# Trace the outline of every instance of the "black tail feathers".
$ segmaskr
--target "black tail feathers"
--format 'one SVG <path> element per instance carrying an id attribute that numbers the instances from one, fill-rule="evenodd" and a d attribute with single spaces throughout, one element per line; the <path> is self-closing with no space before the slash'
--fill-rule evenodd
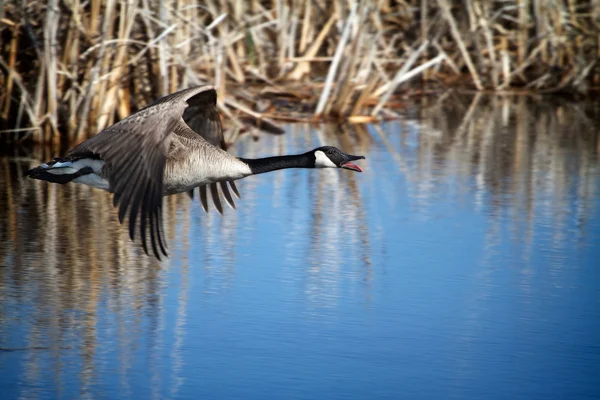
<path id="1" fill-rule="evenodd" d="M 91 167 L 85 167 L 71 173 L 53 173 L 51 168 L 36 167 L 26 172 L 25 175 L 31 178 L 36 179 L 42 180 L 54 183 L 64 184 L 68 183 L 77 178 L 81 176 L 89 174 L 94 172 Z M 54 172 L 58 172 L 61 168 L 57 168 Z"/>

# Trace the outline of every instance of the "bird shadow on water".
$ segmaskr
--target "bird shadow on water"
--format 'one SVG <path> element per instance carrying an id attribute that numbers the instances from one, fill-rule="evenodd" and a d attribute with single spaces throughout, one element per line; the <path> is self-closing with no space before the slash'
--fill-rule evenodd
<path id="1" fill-rule="evenodd" d="M 34 392 L 82 396 L 97 393 L 140 394 L 139 382 L 131 374 L 135 371 L 148 372 L 149 392 L 175 398 L 185 387 L 183 350 L 190 334 L 187 320 L 192 296 L 197 301 L 230 293 L 243 279 L 249 268 L 245 263 L 260 253 L 276 252 L 277 257 L 259 259 L 280 269 L 281 284 L 296 292 L 308 317 L 325 320 L 335 317 L 345 290 L 362 299 L 368 309 L 375 284 L 391 265 L 392 242 L 388 224 L 409 225 L 445 218 L 457 208 L 473 208 L 486 218 L 484 264 L 490 267 L 479 272 L 478 279 L 491 280 L 501 238 L 508 231 L 512 240 L 526 243 L 522 257 L 529 258 L 536 233 L 534 226 L 540 224 L 556 252 L 567 246 L 583 246 L 598 203 L 599 179 L 598 105 L 594 103 L 548 102 L 537 97 L 464 95 L 448 94 L 406 110 L 401 121 L 377 126 L 290 125 L 283 136 L 240 137 L 233 153 L 246 157 L 299 152 L 319 145 L 332 145 L 353 154 L 366 154 L 365 171 L 362 175 L 329 170 L 317 171 L 292 170 L 239 181 L 241 197 L 236 211 L 226 210 L 223 218 L 212 210 L 206 216 L 197 200 L 192 201 L 184 195 L 170 196 L 165 202 L 165 230 L 170 246 L 170 258 L 162 264 L 144 254 L 140 246 L 131 243 L 126 230 L 118 222 L 110 194 L 80 185 L 58 185 L 23 179 L 23 172 L 39 161 L 36 157 L 1 157 L 0 188 L 0 346 L 19 367 L 5 379 L 15 379 Z M 119 366 L 112 379 L 118 388 L 110 389 L 105 375 L 110 374 L 98 360 Z M 560 284 L 562 266 L 558 258 L 550 267 L 556 284 Z M 521 285 L 527 290 L 533 271 L 523 270 Z M 473 303 L 487 293 L 473 293 Z"/>

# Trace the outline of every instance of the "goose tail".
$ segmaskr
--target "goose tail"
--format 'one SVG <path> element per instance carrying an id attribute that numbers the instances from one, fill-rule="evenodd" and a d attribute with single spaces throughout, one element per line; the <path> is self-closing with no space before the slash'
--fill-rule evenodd
<path id="1" fill-rule="evenodd" d="M 93 162 L 98 160 L 88 160 L 91 162 L 87 162 L 87 159 L 68 158 L 56 158 L 52 161 L 43 164 L 27 171 L 25 175 L 31 178 L 55 183 L 64 184 L 68 183 L 78 178 L 95 173 L 95 171 Z"/>

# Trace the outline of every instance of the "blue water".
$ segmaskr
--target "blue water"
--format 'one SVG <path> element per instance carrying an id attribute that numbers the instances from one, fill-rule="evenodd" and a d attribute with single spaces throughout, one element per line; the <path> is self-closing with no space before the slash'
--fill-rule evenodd
<path id="1" fill-rule="evenodd" d="M 344 132 L 332 127 L 290 126 L 284 136 L 241 137 L 233 151 L 246 157 L 298 152 L 327 143 L 366 157 L 363 174 L 334 170 L 293 170 L 252 177 L 238 183 L 242 199 L 222 217 L 181 195 L 165 207 L 171 258 L 162 264 L 149 260 L 118 225 L 108 195 L 84 187 L 51 185 L 17 178 L 0 186 L 2 201 L 0 244 L 0 388 L 3 398 L 35 398 L 394 399 L 478 399 L 600 399 L 600 170 L 597 147 L 588 145 L 589 136 L 574 142 L 552 141 L 531 130 L 519 137 L 512 126 L 496 126 L 492 132 L 440 130 L 411 120 Z M 18 163 L 6 162 L 15 177 Z"/>

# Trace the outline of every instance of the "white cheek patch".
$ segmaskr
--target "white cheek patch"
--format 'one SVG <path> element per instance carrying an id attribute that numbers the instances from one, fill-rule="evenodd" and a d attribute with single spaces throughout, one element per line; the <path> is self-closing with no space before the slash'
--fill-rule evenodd
<path id="1" fill-rule="evenodd" d="M 315 152 L 315 167 L 320 168 L 337 168 L 337 164 L 336 166 L 322 151 L 319 150 Z"/>

